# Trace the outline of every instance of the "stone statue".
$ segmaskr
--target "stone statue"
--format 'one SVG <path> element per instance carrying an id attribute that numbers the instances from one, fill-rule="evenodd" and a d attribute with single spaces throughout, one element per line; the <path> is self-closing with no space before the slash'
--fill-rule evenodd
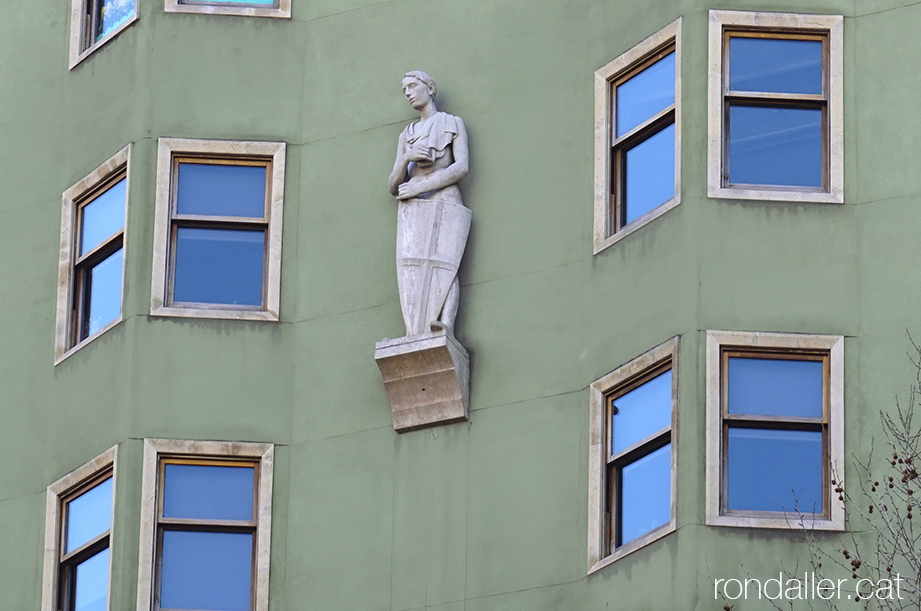
<path id="1" fill-rule="evenodd" d="M 394 167 L 389 179 L 389 190 L 398 200 L 398 214 L 396 256 L 400 301 L 408 337 L 439 330 L 452 336 L 459 300 L 459 285 L 457 273 L 464 251 L 471 223 L 471 211 L 464 206 L 457 183 L 467 175 L 469 167 L 467 134 L 463 120 L 459 117 L 438 111 L 435 104 L 436 86 L 432 77 L 422 71 L 410 71 L 402 78 L 402 90 L 412 107 L 420 113 L 420 118 L 409 124 L 400 135 Z"/>

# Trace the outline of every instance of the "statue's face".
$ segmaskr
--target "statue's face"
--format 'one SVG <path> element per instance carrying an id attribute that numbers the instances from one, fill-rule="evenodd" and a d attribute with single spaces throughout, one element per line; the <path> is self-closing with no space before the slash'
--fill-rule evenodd
<path id="1" fill-rule="evenodd" d="M 426 106 L 432 99 L 428 86 L 424 83 L 412 77 L 403 78 L 402 85 L 402 91 L 409 101 L 411 106 L 416 110 L 420 110 Z"/>

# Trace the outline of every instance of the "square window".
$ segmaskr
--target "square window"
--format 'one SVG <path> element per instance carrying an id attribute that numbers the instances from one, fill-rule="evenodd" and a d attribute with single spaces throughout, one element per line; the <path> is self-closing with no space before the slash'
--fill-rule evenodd
<path id="1" fill-rule="evenodd" d="M 203 442 L 147 439 L 145 445 L 143 516 L 151 516 L 153 528 L 142 532 L 138 601 L 138 611 L 166 609 L 207 609 L 219 611 L 266 611 L 268 607 L 268 564 L 271 529 L 272 474 L 274 451 L 273 445 L 235 442 Z"/>
<path id="2" fill-rule="evenodd" d="M 291 18 L 291 0 L 165 0 L 164 6 L 165 12 L 193 13 L 221 15 L 232 15 L 256 17 Z"/>
<path id="3" fill-rule="evenodd" d="M 116 447 L 113 448 L 50 485 L 47 490 L 46 531 L 42 602 L 42 609 L 94 610 L 107 608 L 109 596 L 111 535 L 112 528 Z"/>
<path id="4" fill-rule="evenodd" d="M 710 10 L 710 49 L 708 187 L 710 197 L 839 203 L 843 202 L 842 46 L 843 18 L 839 16 L 757 13 Z"/>
<path id="5" fill-rule="evenodd" d="M 70 50 L 70 69 L 74 67 L 93 52 L 113 38 L 124 29 L 137 20 L 137 0 L 72 0 Z"/>
<path id="6" fill-rule="evenodd" d="M 803 522 L 812 528 L 835 529 L 843 528 L 843 504 L 833 492 L 831 481 L 843 477 L 843 337 L 828 336 L 710 331 L 707 337 L 707 378 L 708 430 L 707 487 L 709 524 L 797 529 Z"/>
<path id="7" fill-rule="evenodd" d="M 61 241 L 57 306 L 55 358 L 58 363 L 75 350 L 122 320 L 123 283 L 126 215 L 130 150 L 130 145 L 120 151 L 63 194 Z"/>
<path id="8" fill-rule="evenodd" d="M 152 315 L 261 320 L 277 320 L 280 283 L 280 262 L 285 150 L 285 143 L 240 142 L 188 140 L 160 138 L 151 309 Z"/>
<path id="9" fill-rule="evenodd" d="M 679 338 L 675 337 L 594 382 L 591 386 L 591 431 L 589 499 L 589 572 L 593 572 L 673 531 L 675 527 L 675 453 L 674 449 L 677 394 L 677 361 Z"/>
<path id="10" fill-rule="evenodd" d="M 680 99 L 680 18 L 595 72 L 595 211 L 594 250 L 596 254 L 641 226 L 664 213 L 679 203 Z"/>

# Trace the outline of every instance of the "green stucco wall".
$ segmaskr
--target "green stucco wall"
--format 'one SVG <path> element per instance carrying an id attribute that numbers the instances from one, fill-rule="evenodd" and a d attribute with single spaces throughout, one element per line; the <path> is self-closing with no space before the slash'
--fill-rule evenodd
<path id="1" fill-rule="evenodd" d="M 276 454 L 270 597 L 272 610 L 703 610 L 723 607 L 712 595 L 713 577 L 767 576 L 807 555 L 800 533 L 705 527 L 704 342 L 707 328 L 846 335 L 846 454 L 864 456 L 878 432 L 878 410 L 891 407 L 913 380 L 906 329 L 921 335 L 921 280 L 916 259 L 921 199 L 921 122 L 918 118 L 921 4 L 907 0 L 744 0 L 713 4 L 697 0 L 475 0 L 294 0 L 291 20 L 164 14 L 162 0 L 138 0 L 140 20 L 71 71 L 66 69 L 70 6 L 67 0 L 8 1 L 0 25 L 0 522 L 0 609 L 36 610 L 40 608 L 46 486 L 113 445 L 119 444 L 111 610 L 135 609 L 143 437 L 274 442 Z M 711 8 L 844 14 L 845 205 L 713 200 L 706 198 L 707 10 Z M 425 69 L 439 82 L 439 108 L 464 117 L 471 141 L 471 172 L 461 186 L 475 219 L 463 266 L 458 337 L 471 354 L 471 422 L 397 435 L 373 354 L 374 342 L 403 334 L 393 261 L 396 207 L 386 188 L 398 134 L 414 115 L 399 90 L 400 75 L 409 69 Z M 149 317 L 157 137 L 287 141 L 280 323 L 266 323 Z M 587 577 L 588 384 L 673 335 L 680 335 L 677 532 Z M 592 257 L 593 73 L 603 65 L 681 15 L 682 19 L 681 206 Z M 54 324 L 62 192 L 128 143 L 134 142 L 127 228 L 124 322 L 54 367 Z"/>

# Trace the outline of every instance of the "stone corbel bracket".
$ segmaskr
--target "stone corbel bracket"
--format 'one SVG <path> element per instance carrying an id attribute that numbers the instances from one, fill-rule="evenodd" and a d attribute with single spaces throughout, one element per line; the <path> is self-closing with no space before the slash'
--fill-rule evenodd
<path id="1" fill-rule="evenodd" d="M 391 408 L 394 429 L 400 433 L 416 429 L 467 420 L 469 412 L 469 356 L 467 351 L 453 336 L 443 331 L 379 341 L 375 347 L 375 360 L 381 372 Z"/>

